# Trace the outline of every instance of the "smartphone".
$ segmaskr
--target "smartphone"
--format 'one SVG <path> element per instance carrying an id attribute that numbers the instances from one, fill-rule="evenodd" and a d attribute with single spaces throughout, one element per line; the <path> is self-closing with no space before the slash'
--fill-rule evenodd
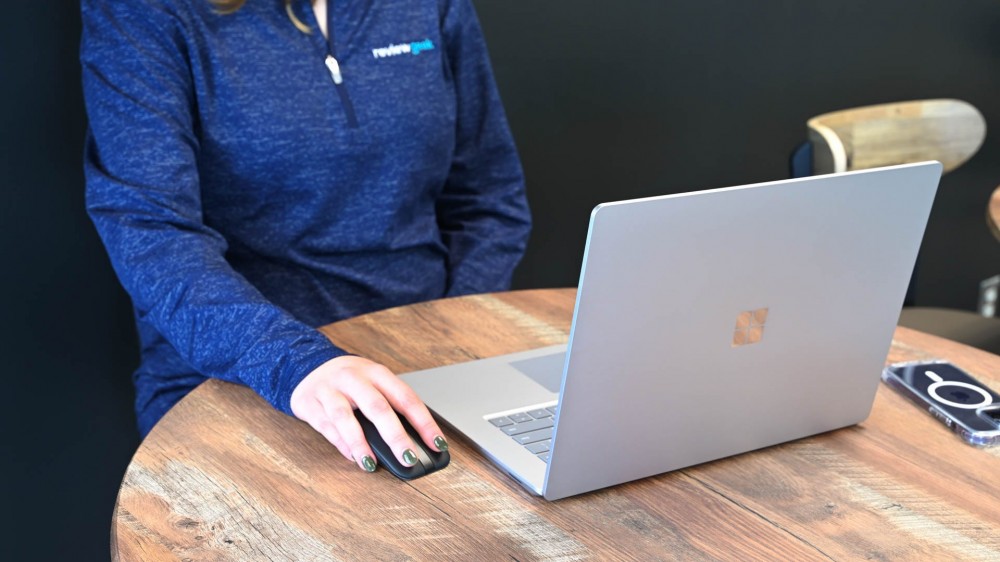
<path id="1" fill-rule="evenodd" d="M 980 446 L 1000 445 L 1000 395 L 959 368 L 943 359 L 892 364 L 884 369 L 881 379 L 950 428 L 969 444 Z"/>

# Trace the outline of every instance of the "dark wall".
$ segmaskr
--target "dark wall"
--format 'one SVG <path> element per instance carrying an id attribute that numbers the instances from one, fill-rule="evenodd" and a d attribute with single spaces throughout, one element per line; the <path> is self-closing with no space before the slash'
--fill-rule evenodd
<path id="1" fill-rule="evenodd" d="M 501 89 L 526 170 L 537 225 L 529 252 L 515 280 L 518 287 L 575 285 L 590 207 L 602 201 L 787 178 L 787 154 L 804 137 L 806 119 L 821 112 L 871 103 L 933 97 L 958 97 L 978 106 L 991 126 L 1000 122 L 1000 5 L 993 0 L 844 2 L 594 1 L 505 2 L 477 0 Z M 0 256 L 4 265 L 2 335 L 6 388 L 3 434 L 13 453 L 3 455 L 4 518 L 3 559 L 60 560 L 106 559 L 112 506 L 123 471 L 136 444 L 129 374 L 136 361 L 128 307 L 83 209 L 81 155 L 84 126 L 77 57 L 79 19 L 75 2 L 11 2 L 0 21 L 0 142 Z M 972 308 L 978 281 L 1000 271 L 1000 245 L 989 236 L 983 218 L 987 196 L 1000 181 L 1000 140 L 991 135 L 977 157 L 944 179 L 925 242 L 917 294 L 918 303 Z"/>
<path id="2" fill-rule="evenodd" d="M 83 210 L 82 143 L 85 126 L 77 58 L 80 22 L 76 2 L 8 2 L 0 22 L 0 132 L 0 258 L 4 268 L 0 278 L 3 381 L 3 504 L 4 520 L 0 560 L 99 560 L 108 558 L 110 519 L 118 485 L 138 440 L 131 411 L 132 392 L 129 374 L 136 357 L 124 294 L 120 291 L 98 240 Z"/>
<path id="3" fill-rule="evenodd" d="M 639 1 L 553 0 L 546 2 L 477 2 L 490 45 L 495 69 L 526 171 L 537 226 L 527 257 L 515 280 L 520 287 L 576 285 L 590 208 L 604 201 L 788 178 L 788 154 L 805 137 L 805 120 L 820 113 L 861 105 L 923 98 L 954 97 L 969 101 L 984 113 L 989 127 L 1000 123 L 1000 4 L 987 0 L 965 2 L 896 0 L 819 2 Z M 989 194 L 1000 182 L 1000 136 L 990 134 L 980 153 L 963 167 L 944 178 L 925 241 L 916 293 L 918 304 L 974 308 L 979 281 L 1000 272 L 1000 245 L 989 235 L 984 217 Z"/>

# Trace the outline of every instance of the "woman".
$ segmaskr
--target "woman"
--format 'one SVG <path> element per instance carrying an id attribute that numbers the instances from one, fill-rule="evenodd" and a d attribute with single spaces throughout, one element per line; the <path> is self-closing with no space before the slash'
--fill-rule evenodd
<path id="1" fill-rule="evenodd" d="M 362 469 L 373 472 L 376 464 L 352 412 L 357 407 L 372 421 L 403 463 L 413 465 L 412 445 L 393 410 L 403 413 L 433 450 L 447 448 L 440 430 L 416 395 L 381 364 L 346 354 L 313 327 L 373 310 L 434 298 L 506 289 L 524 250 L 530 226 L 522 173 L 490 70 L 481 31 L 469 0 L 427 2 L 268 0 L 229 1 L 216 6 L 204 0 L 83 0 L 82 79 L 90 125 L 86 151 L 87 207 L 121 281 L 132 299 L 141 346 L 141 363 L 134 375 L 139 431 L 144 435 L 171 406 L 208 376 L 248 385 L 277 409 L 306 421 Z"/>

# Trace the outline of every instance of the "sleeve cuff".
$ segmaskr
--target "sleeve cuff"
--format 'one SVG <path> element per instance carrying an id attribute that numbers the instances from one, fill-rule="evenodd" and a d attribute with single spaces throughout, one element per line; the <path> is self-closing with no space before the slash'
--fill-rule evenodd
<path id="1" fill-rule="evenodd" d="M 323 335 L 319 336 L 325 341 L 325 345 L 321 344 L 314 349 L 292 359 L 281 374 L 278 392 L 272 405 L 280 411 L 290 416 L 294 416 L 290 403 L 292 393 L 301 381 L 321 365 L 332 359 L 349 354 L 327 340 Z"/>

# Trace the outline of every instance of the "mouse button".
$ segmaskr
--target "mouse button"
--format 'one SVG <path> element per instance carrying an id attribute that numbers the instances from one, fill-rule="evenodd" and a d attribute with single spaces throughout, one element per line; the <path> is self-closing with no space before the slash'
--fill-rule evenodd
<path id="1" fill-rule="evenodd" d="M 433 468 L 428 470 L 439 470 L 447 466 L 450 462 L 450 455 L 449 451 L 442 451 L 442 452 L 433 454 L 431 457 L 434 462 Z"/>
<path id="2" fill-rule="evenodd" d="M 403 480 L 411 480 L 422 476 L 426 474 L 425 468 L 419 462 L 409 468 L 397 461 L 391 464 L 386 463 L 386 467 L 398 477 Z"/>

